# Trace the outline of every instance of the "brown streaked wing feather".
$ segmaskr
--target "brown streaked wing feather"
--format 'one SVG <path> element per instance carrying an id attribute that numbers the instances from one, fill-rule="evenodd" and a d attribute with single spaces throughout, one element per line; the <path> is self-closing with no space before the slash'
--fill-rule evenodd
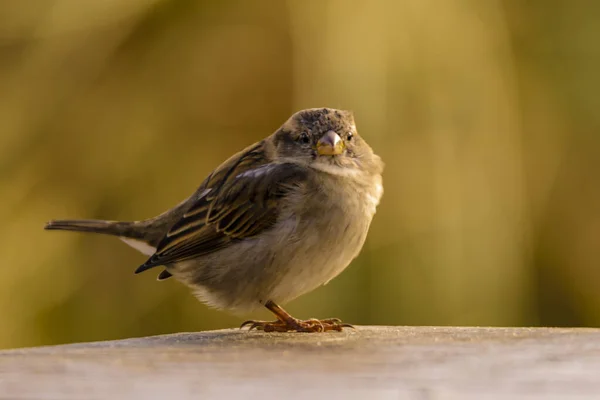
<path id="1" fill-rule="evenodd" d="M 165 280 L 171 277 L 173 275 L 166 270 L 164 270 L 158 275 L 157 280 L 158 280 L 160 281 Z"/>
<path id="2" fill-rule="evenodd" d="M 269 228 L 276 222 L 280 210 L 279 201 L 294 185 L 299 185 L 305 178 L 306 170 L 294 164 L 268 164 L 269 160 L 264 154 L 264 146 L 262 142 L 233 157 L 216 170 L 203 184 L 199 193 L 210 190 L 190 207 L 179 221 L 172 226 L 169 232 L 160 243 L 155 254 L 144 264 L 135 273 L 157 266 L 177 262 L 211 253 L 224 248 L 237 241 L 252 237 Z"/>

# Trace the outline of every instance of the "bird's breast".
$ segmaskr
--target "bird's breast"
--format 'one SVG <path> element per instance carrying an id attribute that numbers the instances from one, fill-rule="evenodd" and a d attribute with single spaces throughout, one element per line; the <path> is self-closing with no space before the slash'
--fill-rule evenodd
<path id="1" fill-rule="evenodd" d="M 326 283 L 342 272 L 359 253 L 365 241 L 370 224 L 381 195 L 381 180 L 379 177 L 371 185 L 355 184 L 340 185 L 338 181 L 320 182 L 319 188 L 301 196 L 304 204 L 296 204 L 296 212 L 291 214 L 283 223 L 287 227 L 279 232 L 290 232 L 285 240 L 286 245 L 275 260 L 276 264 L 275 268 L 282 273 L 274 290 L 273 298 L 284 302 Z"/>

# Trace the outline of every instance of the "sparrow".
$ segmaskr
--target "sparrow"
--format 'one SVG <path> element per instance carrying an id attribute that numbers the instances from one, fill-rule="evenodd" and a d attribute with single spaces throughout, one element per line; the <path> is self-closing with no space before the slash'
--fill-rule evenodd
<path id="1" fill-rule="evenodd" d="M 135 274 L 160 266 L 164 268 L 157 277 L 160 281 L 173 277 L 191 288 L 199 300 L 211 306 L 237 313 L 246 313 L 263 306 L 275 314 L 276 321 L 246 321 L 241 325 L 269 332 L 310 332 L 339 331 L 348 326 L 336 318 L 300 320 L 293 317 L 279 306 L 328 282 L 342 272 L 359 253 L 365 242 L 370 225 L 383 192 L 382 181 L 383 162 L 357 132 L 353 114 L 348 111 L 326 108 L 314 108 L 296 112 L 273 134 L 235 154 L 211 172 L 191 196 L 173 208 L 153 218 L 129 222 L 97 220 L 51 220 L 44 229 L 76 231 L 114 235 L 150 258 L 135 270 Z"/>

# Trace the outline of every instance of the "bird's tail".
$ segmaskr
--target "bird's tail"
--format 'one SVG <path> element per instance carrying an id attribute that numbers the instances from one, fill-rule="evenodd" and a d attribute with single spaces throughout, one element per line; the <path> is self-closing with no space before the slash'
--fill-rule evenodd
<path id="1" fill-rule="evenodd" d="M 127 244 L 144 254 L 149 256 L 154 253 L 165 228 L 165 222 L 161 219 L 156 220 L 151 220 L 131 222 L 108 221 L 102 220 L 53 220 L 46 223 L 44 229 L 49 230 L 60 230 L 96 233 L 117 236 Z M 158 280 L 163 280 L 168 278 L 172 275 L 165 269 L 158 277 Z"/>
<path id="2" fill-rule="evenodd" d="M 111 235 L 128 238 L 143 239 L 143 232 L 135 222 L 125 222 L 98 220 L 52 220 L 45 225 L 44 229 L 49 230 L 64 230 L 71 231 L 88 232 Z"/>

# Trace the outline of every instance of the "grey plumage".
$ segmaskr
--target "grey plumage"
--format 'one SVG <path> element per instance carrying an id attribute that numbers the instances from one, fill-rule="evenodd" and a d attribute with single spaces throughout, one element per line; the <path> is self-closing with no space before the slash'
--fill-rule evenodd
<path id="1" fill-rule="evenodd" d="M 45 228 L 101 233 L 119 236 L 134 246 L 136 240 L 150 247 L 144 249 L 151 257 L 135 271 L 141 272 L 159 265 L 167 269 L 160 273 L 159 281 L 172 276 L 191 287 L 201 300 L 213 306 L 239 312 L 247 312 L 261 305 L 288 301 L 311 290 L 337 276 L 358 254 L 363 245 L 373 216 L 382 193 L 381 173 L 384 165 L 357 133 L 352 114 L 345 111 L 324 108 L 304 110 L 295 114 L 272 135 L 232 156 L 208 176 L 192 196 L 174 208 L 152 219 L 133 222 L 78 220 L 50 221 Z"/>

